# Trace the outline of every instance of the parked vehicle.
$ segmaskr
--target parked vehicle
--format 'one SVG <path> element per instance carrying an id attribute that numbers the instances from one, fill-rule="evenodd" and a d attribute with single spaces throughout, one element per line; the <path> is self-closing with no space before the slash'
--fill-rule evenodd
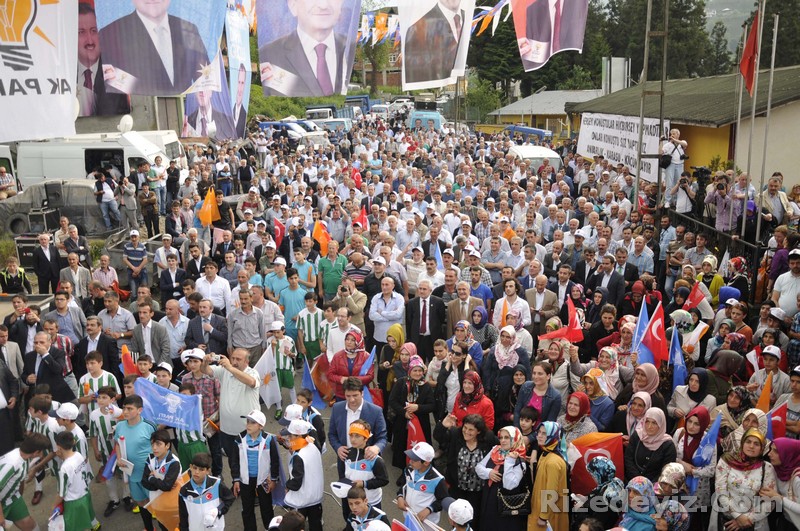
<path id="1" fill-rule="evenodd" d="M 344 107 L 338 108 L 334 105 L 316 105 L 312 106 L 307 106 L 305 115 L 306 119 L 314 121 L 319 120 L 323 120 L 335 118 L 354 118 L 354 111 L 352 107 Z"/>

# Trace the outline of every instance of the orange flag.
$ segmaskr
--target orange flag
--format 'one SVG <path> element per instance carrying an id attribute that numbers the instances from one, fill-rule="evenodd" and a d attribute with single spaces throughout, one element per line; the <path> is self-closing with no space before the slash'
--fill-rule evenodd
<path id="1" fill-rule="evenodd" d="M 160 523 L 167 529 L 177 529 L 179 526 L 179 504 L 178 499 L 180 488 L 189 481 L 189 472 L 187 471 L 177 478 L 173 487 L 170 491 L 163 492 L 145 506 Z"/>
<path id="2" fill-rule="evenodd" d="M 755 408 L 767 413 L 770 411 L 770 404 L 772 388 L 772 383 L 773 375 L 770 373 L 768 373 L 767 379 L 764 385 L 757 403 Z"/>
<path id="3" fill-rule="evenodd" d="M 506 326 L 506 317 L 509 311 L 508 303 L 504 296 L 504 302 L 501 311 L 501 328 Z"/>
<path id="4" fill-rule="evenodd" d="M 210 226 L 212 222 L 221 218 L 216 199 L 216 195 L 213 187 L 209 188 L 202 206 L 198 212 L 197 215 L 203 226 Z"/>
<path id="5" fill-rule="evenodd" d="M 122 349 L 122 367 L 124 375 L 126 376 L 134 374 L 141 376 L 137 366 L 134 362 L 131 354 L 127 345 L 123 345 L 121 351 Z"/>
<path id="6" fill-rule="evenodd" d="M 312 238 L 320 244 L 320 250 L 321 256 L 326 256 L 328 251 L 328 244 L 332 239 L 327 229 L 327 225 L 322 219 L 316 223 L 312 236 Z"/>

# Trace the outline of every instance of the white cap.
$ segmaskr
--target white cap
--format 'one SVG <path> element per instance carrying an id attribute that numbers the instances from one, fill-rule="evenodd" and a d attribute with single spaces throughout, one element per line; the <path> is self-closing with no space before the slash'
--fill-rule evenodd
<path id="1" fill-rule="evenodd" d="M 788 255 L 789 257 L 796 256 L 800 256 L 800 249 L 794 249 L 790 251 Z"/>
<path id="2" fill-rule="evenodd" d="M 59 418 L 67 420 L 76 420 L 79 415 L 79 410 L 77 406 L 73 403 L 67 402 L 68 403 L 63 403 L 54 411 L 50 411 L 49 414 L 52 417 Z"/>
<path id="3" fill-rule="evenodd" d="M 416 251 L 423 252 L 423 249 L 419 246 L 415 246 L 417 247 L 412 248 L 412 252 Z"/>
<path id="4" fill-rule="evenodd" d="M 582 229 L 580 229 L 575 232 L 574 237 L 580 237 L 585 239 L 587 237 L 585 231 Z"/>
<path id="5" fill-rule="evenodd" d="M 276 247 L 276 243 L 273 241 L 269 241 L 266 245 L 267 248 L 271 248 L 275 249 Z"/>
<path id="6" fill-rule="evenodd" d="M 266 417 L 264 413 L 259 409 L 255 409 L 246 415 L 246 420 L 251 420 L 263 426 L 266 424 Z"/>
<path id="7" fill-rule="evenodd" d="M 471 505 L 467 500 L 461 499 L 457 499 L 451 503 L 448 509 L 447 508 L 449 518 L 457 525 L 463 526 L 469 523 L 473 519 L 474 515 L 473 507 Z"/>
<path id="8" fill-rule="evenodd" d="M 372 261 L 373 264 L 378 263 L 383 264 L 381 265 L 386 265 L 386 262 L 383 257 L 378 256 L 378 257 L 373 258 Z"/>
<path id="9" fill-rule="evenodd" d="M 499 222 L 504 222 L 508 223 L 509 221 L 508 217 L 504 216 L 499 219 Z"/>
<path id="10" fill-rule="evenodd" d="M 280 201 L 281 199 L 282 198 L 278 195 L 273 195 L 271 199 L 274 201 L 275 200 L 276 200 Z"/>
<path id="11" fill-rule="evenodd" d="M 162 236 L 162 241 L 165 240 L 171 240 L 173 239 L 171 235 L 168 233 L 164 233 Z"/>
<path id="12" fill-rule="evenodd" d="M 779 360 L 781 359 L 782 355 L 780 348 L 774 345 L 769 345 L 764 347 L 762 351 L 762 355 L 771 355 L 775 357 Z"/>
<path id="13" fill-rule="evenodd" d="M 406 450 L 405 453 L 410 459 L 418 461 L 429 462 L 433 461 L 435 454 L 433 447 L 429 444 L 425 442 L 417 442 L 410 450 Z"/>
<path id="14" fill-rule="evenodd" d="M 468 219 L 466 219 L 462 221 L 461 225 L 467 225 L 471 227 L 472 227 L 472 224 L 470 220 Z"/>
<path id="15" fill-rule="evenodd" d="M 486 202 L 490 202 L 494 203 L 495 201 L 496 200 L 492 197 L 488 197 L 486 200 Z"/>
<path id="16" fill-rule="evenodd" d="M 391 531 L 391 529 L 388 525 L 383 522 L 379 520 L 373 520 L 368 523 L 364 529 L 364 531 Z"/>
<path id="17" fill-rule="evenodd" d="M 346 498 L 348 493 L 350 489 L 353 485 L 349 483 L 341 482 L 338 481 L 330 483 L 331 490 L 333 494 L 337 497 L 342 499 Z"/>
<path id="18" fill-rule="evenodd" d="M 253 210 L 248 208 L 243 211 L 244 214 L 253 214 Z"/>
<path id="19" fill-rule="evenodd" d="M 738 300 L 733 298 L 730 298 L 725 301 L 725 305 L 731 306 L 735 307 L 739 305 L 739 301 Z"/>
<path id="20" fill-rule="evenodd" d="M 412 202 L 412 197 L 408 194 L 404 194 L 403 198 L 403 202 Z"/>
<path id="21" fill-rule="evenodd" d="M 471 251 L 469 256 L 473 257 L 482 258 L 482 256 L 480 252 L 476 250 L 472 250 L 474 251 Z"/>
<path id="22" fill-rule="evenodd" d="M 785 319 L 786 315 L 784 311 L 779 307 L 775 307 L 770 309 L 770 316 L 775 317 L 773 318 L 777 319 L 782 322 Z"/>
<path id="23" fill-rule="evenodd" d="M 172 366 L 167 362 L 165 361 L 160 363 L 155 367 L 154 372 L 158 370 L 164 370 L 168 371 L 171 376 L 173 370 Z"/>
<path id="24" fill-rule="evenodd" d="M 285 327 L 284 323 L 278 320 L 276 320 L 271 323 L 270 327 L 270 331 L 279 331 L 285 328 Z"/>
<path id="25" fill-rule="evenodd" d="M 202 361 L 205 357 L 205 352 L 201 349 L 195 348 L 193 349 L 184 350 L 181 354 L 181 360 L 184 364 L 190 359 L 197 359 Z"/>
<path id="26" fill-rule="evenodd" d="M 296 435 L 307 435 L 312 428 L 312 425 L 306 421 L 301 419 L 297 419 L 291 421 L 288 428 L 281 430 L 281 435 L 287 435 L 291 434 Z"/>
<path id="27" fill-rule="evenodd" d="M 259 191 L 257 187 L 253 186 L 252 185 L 249 189 L 249 192 L 258 193 Z"/>
<path id="28" fill-rule="evenodd" d="M 140 235 L 138 230 L 131 230 L 130 232 L 130 236 L 132 237 L 134 236 L 138 236 Z"/>
<path id="29" fill-rule="evenodd" d="M 454 253 L 452 249 L 448 248 L 443 251 L 442 252 L 443 256 L 445 254 L 447 254 L 454 257 Z"/>
<path id="30" fill-rule="evenodd" d="M 273 262 L 273 265 L 282 265 L 286 266 L 286 260 L 282 257 L 279 256 L 278 258 L 277 256 Z"/>
<path id="31" fill-rule="evenodd" d="M 286 204 L 281 204 L 280 208 L 283 210 L 284 209 L 288 210 L 290 209 L 288 205 Z"/>
<path id="32" fill-rule="evenodd" d="M 303 412 L 303 408 L 298 404 L 291 404 L 286 407 L 283 414 L 283 418 L 279 419 L 279 423 L 284 426 L 288 426 L 293 420 L 302 419 Z"/>

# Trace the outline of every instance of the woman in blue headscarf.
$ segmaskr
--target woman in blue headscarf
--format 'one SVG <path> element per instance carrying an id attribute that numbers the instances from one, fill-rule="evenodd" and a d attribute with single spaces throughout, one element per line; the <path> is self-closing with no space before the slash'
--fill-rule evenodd
<path id="1" fill-rule="evenodd" d="M 468 360 L 472 360 L 478 369 L 481 368 L 484 355 L 484 350 L 480 342 L 476 341 L 471 331 L 470 323 L 466 320 L 459 320 L 454 327 L 454 335 L 447 340 L 447 344 L 448 350 L 452 350 L 452 347 L 455 342 L 463 343 L 467 345 Z"/>
<path id="2" fill-rule="evenodd" d="M 568 468 L 566 460 L 566 445 L 561 435 L 561 428 L 557 422 L 545 421 L 540 425 L 537 435 L 537 441 L 542 452 L 538 459 L 538 463 L 532 495 L 532 511 L 528 519 L 528 531 L 545 531 L 548 526 L 554 531 L 569 531 L 569 503 L 567 491 L 567 478 Z M 552 500 L 552 493 L 559 493 L 559 498 L 553 503 L 546 503 Z"/>
<path id="3" fill-rule="evenodd" d="M 656 514 L 656 499 L 652 482 L 644 476 L 636 476 L 629 481 L 627 486 L 628 496 L 628 507 L 619 526 L 628 531 L 655 531 L 656 525 L 656 521 L 650 516 Z"/>
<path id="4" fill-rule="evenodd" d="M 590 508 L 593 514 L 603 525 L 603 529 L 610 529 L 616 526 L 625 503 L 625 486 L 621 479 L 616 477 L 616 467 L 613 461 L 605 456 L 598 456 L 591 459 L 586 466 L 587 471 L 597 483 L 596 487 L 591 491 L 582 506 Z"/>
<path id="5" fill-rule="evenodd" d="M 480 344 L 484 356 L 487 355 L 491 347 L 496 344 L 499 337 L 499 332 L 497 328 L 489 322 L 487 309 L 482 306 L 478 306 L 473 311 L 471 315 L 471 321 L 469 330 L 474 340 Z"/>

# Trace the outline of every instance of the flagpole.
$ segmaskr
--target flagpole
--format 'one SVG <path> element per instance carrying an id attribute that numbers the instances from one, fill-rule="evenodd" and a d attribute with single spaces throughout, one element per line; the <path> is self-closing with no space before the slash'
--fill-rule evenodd
<path id="1" fill-rule="evenodd" d="M 737 89 L 739 94 L 737 108 L 736 136 L 735 140 L 734 159 L 734 166 L 733 170 L 735 175 L 740 151 L 741 125 L 741 121 L 742 105 L 744 89 L 744 81 L 742 75 L 737 75 Z M 748 198 L 750 182 L 750 176 L 748 176 L 745 192 L 744 208 L 742 214 L 742 230 L 741 237 L 745 238 L 745 227 L 747 210 L 746 206 Z M 743 31 L 741 44 L 739 52 L 738 64 L 741 64 L 743 54 L 747 38 L 748 26 L 746 22 L 743 25 Z M 731 207 L 731 217 L 733 214 L 733 210 Z M 730 225 L 732 229 L 732 221 Z"/>
<path id="2" fill-rule="evenodd" d="M 754 134 L 756 109 L 760 61 L 760 56 L 762 41 L 763 24 L 765 13 L 766 0 L 760 0 L 757 10 L 758 21 L 757 36 L 757 48 L 754 61 L 754 71 L 753 94 L 751 100 L 750 133 L 747 160 L 748 185 L 751 182 L 751 165 Z M 758 190 L 760 196 L 763 185 L 763 174 L 761 177 L 761 185 Z M 760 219 L 760 204 L 758 210 Z"/>
<path id="3" fill-rule="evenodd" d="M 759 203 L 756 232 L 756 242 L 758 242 L 760 237 L 761 222 L 762 218 L 760 214 L 763 202 L 762 191 L 764 183 L 764 177 L 766 169 L 766 165 L 768 141 L 772 96 L 776 51 L 779 17 L 779 13 L 774 13 L 773 18 L 774 22 L 770 69 L 765 127 L 761 171 L 759 194 L 760 199 Z"/>

